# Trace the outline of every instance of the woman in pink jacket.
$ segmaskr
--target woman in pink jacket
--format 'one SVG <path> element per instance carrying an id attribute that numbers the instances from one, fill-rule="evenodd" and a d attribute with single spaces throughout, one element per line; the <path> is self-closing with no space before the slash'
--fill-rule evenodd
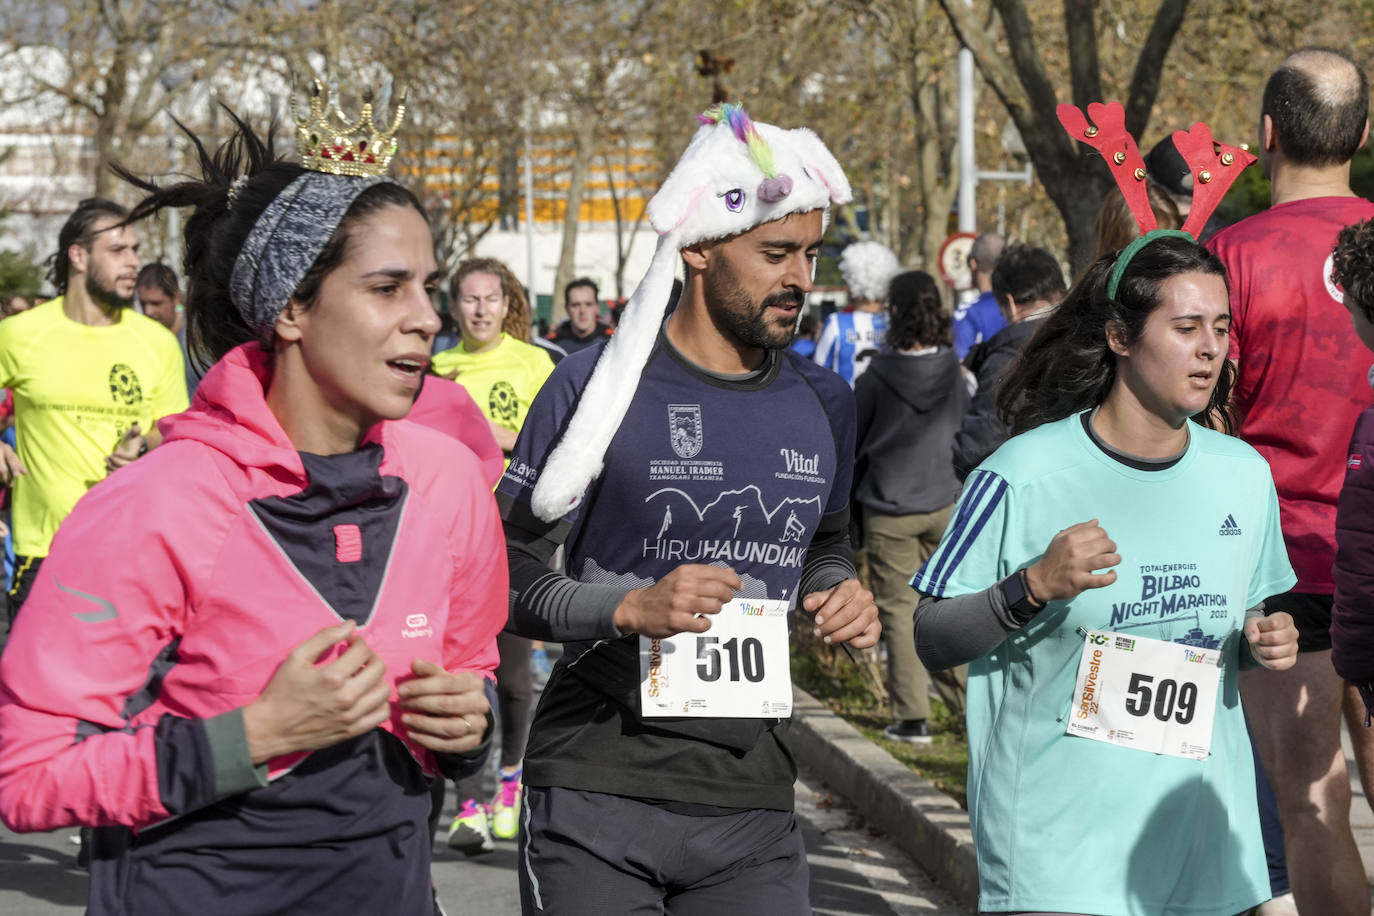
<path id="1" fill-rule="evenodd" d="M 429 879 L 428 780 L 465 773 L 485 758 L 496 634 L 505 623 L 508 585 L 503 539 L 489 486 L 474 454 L 449 436 L 404 420 L 418 393 L 439 321 L 429 299 L 438 277 L 430 231 L 414 195 L 384 176 L 344 177 L 286 162 L 241 123 L 234 138 L 213 157 L 196 141 L 205 178 L 163 189 L 124 175 L 150 193 L 132 218 L 179 206 L 195 206 L 186 228 L 190 340 L 210 369 L 188 411 L 163 422 L 164 445 L 90 490 L 63 526 L 0 662 L 0 816 L 15 831 L 93 826 L 89 914 L 110 914 L 359 912 L 427 916 L 437 911 Z"/>

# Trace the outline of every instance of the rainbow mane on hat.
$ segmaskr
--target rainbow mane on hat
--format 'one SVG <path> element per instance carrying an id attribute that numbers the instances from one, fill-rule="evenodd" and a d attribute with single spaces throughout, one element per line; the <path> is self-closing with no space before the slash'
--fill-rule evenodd
<path id="1" fill-rule="evenodd" d="M 772 148 L 763 138 L 748 115 L 741 106 L 729 103 L 723 103 L 697 116 L 698 123 L 705 125 L 712 125 L 725 121 L 738 139 L 745 143 L 750 157 L 767 178 L 777 178 Z"/>

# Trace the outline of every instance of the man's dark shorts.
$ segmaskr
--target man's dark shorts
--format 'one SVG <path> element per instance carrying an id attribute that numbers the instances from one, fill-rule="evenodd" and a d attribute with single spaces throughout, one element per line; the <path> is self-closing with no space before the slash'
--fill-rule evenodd
<path id="1" fill-rule="evenodd" d="M 610 912 L 622 916 L 713 916 L 736 913 L 752 916 L 793 916 L 809 912 L 809 870 L 801 831 L 791 811 L 755 809 L 715 816 L 678 814 L 632 798 L 559 788 L 526 787 L 517 866 L 524 916 L 601 916 Z"/>

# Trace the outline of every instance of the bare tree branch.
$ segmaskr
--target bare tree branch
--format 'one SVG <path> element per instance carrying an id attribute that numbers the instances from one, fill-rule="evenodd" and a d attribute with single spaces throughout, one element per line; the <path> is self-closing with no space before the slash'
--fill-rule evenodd
<path id="1" fill-rule="evenodd" d="M 1095 18 L 1095 0 L 1064 0 L 1064 18 L 1070 65 L 1073 103 L 1080 108 L 1084 108 L 1091 102 L 1099 102 L 1103 100 Z"/>
<path id="2" fill-rule="evenodd" d="M 1159 91 L 1162 70 L 1170 48 L 1185 18 L 1190 0 L 1162 0 L 1149 33 L 1140 51 L 1132 78 L 1125 107 L 1125 124 L 1129 132 L 1137 138 L 1142 136 L 1148 124 L 1153 107 Z"/>
<path id="3" fill-rule="evenodd" d="M 1023 0 L 992 0 L 1002 21 L 1014 67 L 1035 117 L 1043 117 L 1045 112 L 1053 113 L 1057 103 L 1057 94 L 1045 70 L 1035 43 L 1030 21 Z"/>
<path id="4" fill-rule="evenodd" d="M 1030 110 L 1030 101 L 1020 82 L 1017 71 L 1006 61 L 989 34 L 973 12 L 962 0 L 938 0 L 950 21 L 961 44 L 970 49 L 973 53 L 983 77 L 1010 112 Z"/>

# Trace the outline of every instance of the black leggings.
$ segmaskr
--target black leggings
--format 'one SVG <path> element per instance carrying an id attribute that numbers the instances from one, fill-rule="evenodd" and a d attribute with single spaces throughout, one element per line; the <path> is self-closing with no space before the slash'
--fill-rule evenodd
<path id="1" fill-rule="evenodd" d="M 14 622 L 21 607 L 35 583 L 39 569 L 45 557 L 16 556 L 14 571 L 7 597 L 7 610 L 8 622 L 12 628 Z"/>
<path id="2" fill-rule="evenodd" d="M 519 764 L 525 752 L 532 701 L 532 686 L 530 661 L 531 643 L 528 639 L 503 631 L 497 637 L 500 661 L 495 673 L 496 678 L 501 736 L 499 762 L 502 767 L 513 767 Z M 456 786 L 459 803 L 468 798 L 485 799 L 483 788 L 485 769 L 457 781 Z"/>

